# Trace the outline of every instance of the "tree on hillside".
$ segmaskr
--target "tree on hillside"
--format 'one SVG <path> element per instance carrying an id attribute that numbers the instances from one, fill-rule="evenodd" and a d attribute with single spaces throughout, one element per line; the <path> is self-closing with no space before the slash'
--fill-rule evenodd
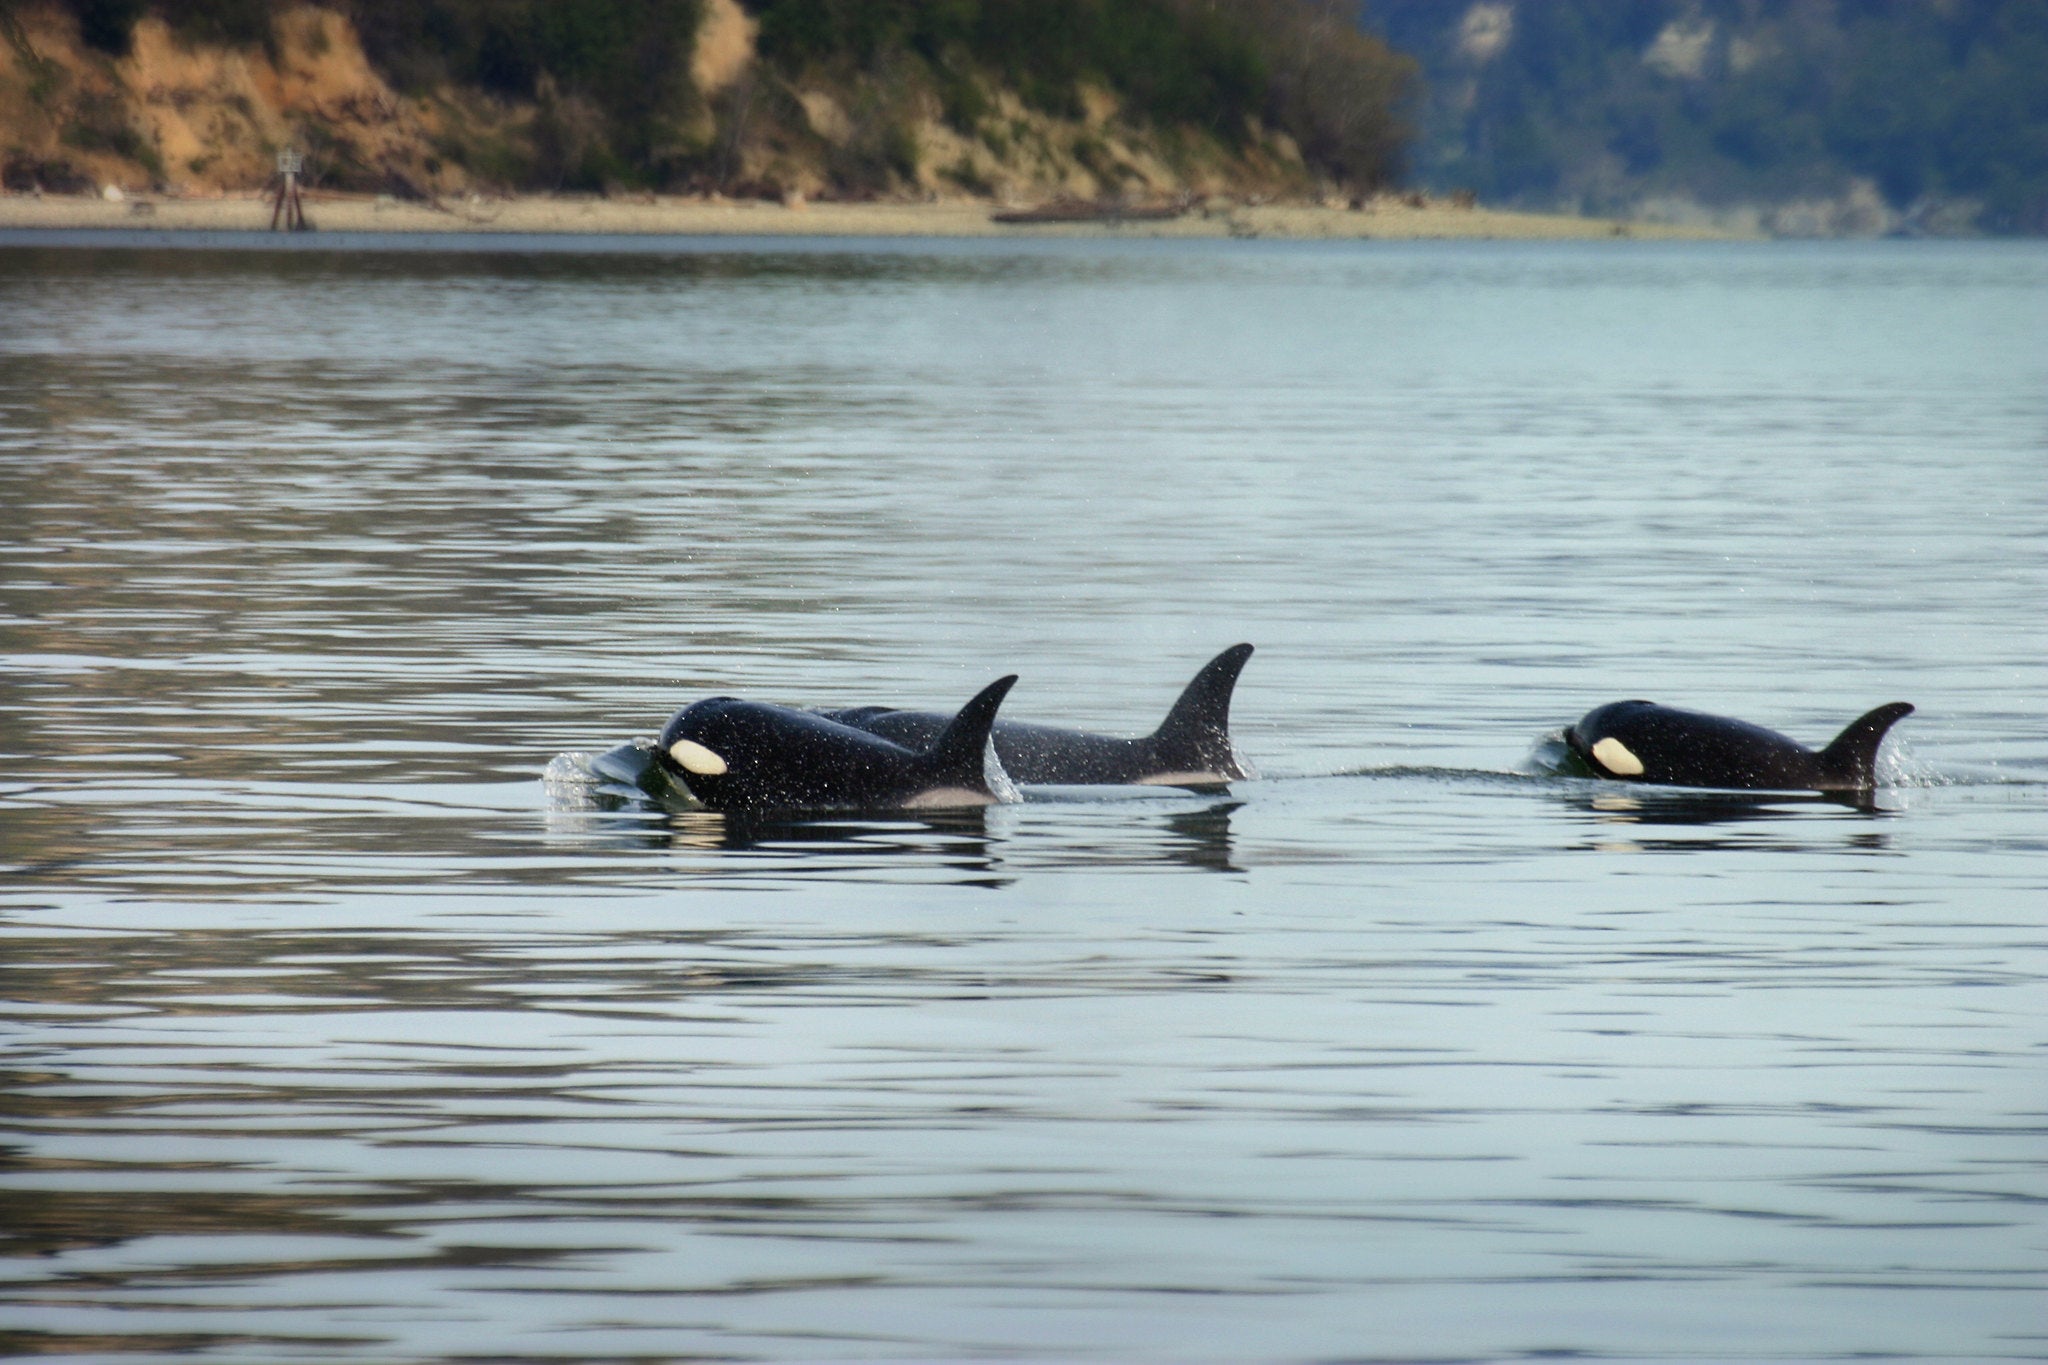
<path id="1" fill-rule="evenodd" d="M 918 179 L 916 123 L 938 112 L 961 136 L 995 149 L 1013 136 L 993 115 L 1000 91 L 1046 117 L 1082 123 L 1090 89 L 1109 96 L 1121 125 L 1147 130 L 1160 148 L 1221 148 L 1226 156 L 1269 152 L 1289 136 L 1314 175 L 1361 190 L 1387 184 L 1401 174 L 1414 65 L 1356 27 L 1342 0 L 741 0 L 757 24 L 755 71 L 740 89 L 708 103 L 689 73 L 704 0 L 307 0 L 350 16 L 371 62 L 398 91 L 428 99 L 453 91 L 436 154 L 510 187 L 603 189 L 610 186 L 730 188 L 741 145 L 824 159 L 838 190 L 883 193 Z M 187 42 L 276 48 L 274 0 L 53 0 L 74 14 L 86 43 L 112 55 L 126 52 L 139 18 L 155 13 Z M 836 96 L 855 127 L 851 136 L 821 136 L 803 99 Z M 1118 169 L 1098 138 L 1080 133 L 1068 151 L 1113 182 Z"/>
<path id="2" fill-rule="evenodd" d="M 1422 60 L 1430 84 L 1416 163 L 1424 178 L 1513 202 L 1621 210 L 1648 195 L 1678 193 L 1708 203 L 1773 202 L 1839 195 L 1854 180 L 1869 180 L 1897 212 L 1956 201 L 1982 204 L 1982 225 L 2004 231 L 2048 231 L 2048 5 L 2032 0 L 1706 0 L 1368 0 L 1366 25 Z"/>

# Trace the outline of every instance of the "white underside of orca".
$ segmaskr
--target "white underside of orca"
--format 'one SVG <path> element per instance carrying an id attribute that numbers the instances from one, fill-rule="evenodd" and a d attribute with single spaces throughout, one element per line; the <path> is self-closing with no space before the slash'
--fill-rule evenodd
<path id="1" fill-rule="evenodd" d="M 1232 780 L 1229 776 L 1215 772 L 1171 772 L 1167 773 L 1149 774 L 1136 778 L 1133 785 L 1180 786 L 1201 786 L 1220 785 Z"/>
<path id="2" fill-rule="evenodd" d="M 1004 798 L 989 793 L 956 788 L 936 788 L 920 792 L 903 801 L 899 808 L 909 810 L 928 810 L 982 807 L 1004 803 Z"/>

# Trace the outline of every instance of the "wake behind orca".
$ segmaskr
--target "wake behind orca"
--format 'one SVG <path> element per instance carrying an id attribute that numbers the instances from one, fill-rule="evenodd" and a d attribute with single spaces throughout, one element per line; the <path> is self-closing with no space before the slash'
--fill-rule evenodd
<path id="1" fill-rule="evenodd" d="M 661 771 L 709 809 L 752 813 L 843 810 L 940 809 L 988 805 L 1016 800 L 1015 789 L 994 755 L 989 735 L 999 705 L 1017 679 L 1011 674 L 987 686 L 946 723 L 930 744 L 913 750 L 884 737 L 799 709 L 724 697 L 702 699 L 672 716 L 658 738 L 654 754 Z"/>
<path id="2" fill-rule="evenodd" d="M 1223 651 L 1196 673 L 1158 728 L 1149 735 L 1124 738 L 1000 719 L 993 726 L 994 747 L 1006 772 L 1016 781 L 1044 785 L 1142 784 L 1147 785 L 1210 786 L 1249 776 L 1229 737 L 1229 709 L 1237 680 L 1254 647 L 1242 642 Z M 914 750 L 931 744 L 949 722 L 944 715 L 876 706 L 821 710 L 819 716 L 884 737 Z"/>
<path id="3" fill-rule="evenodd" d="M 1875 766 L 1879 749 L 1890 727 L 1915 709 L 1910 703 L 1896 702 L 1877 707 L 1849 724 L 1828 746 L 1816 752 L 1777 732 L 1744 721 L 1663 706 L 1644 700 L 1628 700 L 1597 707 L 1564 733 L 1570 751 L 1597 776 L 1652 784 L 1742 790 L 1869 792 L 1876 784 Z"/>

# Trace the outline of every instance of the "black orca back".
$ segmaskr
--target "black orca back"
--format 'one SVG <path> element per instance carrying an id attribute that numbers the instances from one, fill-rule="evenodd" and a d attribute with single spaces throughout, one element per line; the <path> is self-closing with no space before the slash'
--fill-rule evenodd
<path id="1" fill-rule="evenodd" d="M 1633 700 L 1597 707 L 1566 732 L 1567 744 L 1596 774 L 1650 783 L 1709 788 L 1776 790 L 1867 790 L 1875 784 L 1875 757 L 1887 730 L 1914 708 L 1897 702 L 1873 710 L 1853 723 L 1826 749 L 1817 754 L 1782 734 L 1745 721 Z"/>
<path id="2" fill-rule="evenodd" d="M 1149 752 L 1149 738 L 1127 739 L 1000 719 L 991 730 L 996 752 L 1005 771 L 1014 781 L 1046 784 L 1136 783 L 1153 770 Z M 941 714 L 874 706 L 819 711 L 821 716 L 889 739 L 912 750 L 924 750 L 935 742 L 948 720 Z"/>
<path id="3" fill-rule="evenodd" d="M 1113 784 L 1159 782 L 1177 778 L 1186 784 L 1219 783 L 1248 775 L 1229 739 L 1229 708 L 1237 679 L 1254 648 L 1240 643 L 1220 653 L 1195 675 L 1153 735 L 1123 738 L 1009 720 L 997 720 L 992 730 L 996 753 L 1009 776 L 1016 781 L 1038 784 Z M 936 741 L 947 720 L 939 714 L 875 706 L 823 710 L 816 714 L 884 737 L 912 749 L 924 749 Z"/>
<path id="4" fill-rule="evenodd" d="M 866 809 L 1013 799 L 1014 792 L 998 764 L 990 763 L 990 730 L 998 707 L 1017 677 L 1010 675 L 989 685 L 943 726 L 930 745 L 916 751 L 883 737 L 812 712 L 725 697 L 700 701 L 672 716 L 657 743 L 658 762 L 696 798 L 711 809 L 757 812 Z M 674 748 L 680 740 L 698 765 L 694 768 L 678 757 Z"/>

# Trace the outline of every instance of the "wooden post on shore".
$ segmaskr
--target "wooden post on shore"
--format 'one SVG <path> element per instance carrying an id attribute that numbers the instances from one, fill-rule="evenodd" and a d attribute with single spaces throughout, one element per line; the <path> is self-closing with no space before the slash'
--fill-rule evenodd
<path id="1" fill-rule="evenodd" d="M 310 230 L 302 205 L 299 178 L 303 164 L 300 154 L 294 149 L 289 147 L 279 153 L 277 158 L 278 184 L 270 227 L 273 232 L 279 229 L 281 216 L 286 231 L 303 231 Z"/>

